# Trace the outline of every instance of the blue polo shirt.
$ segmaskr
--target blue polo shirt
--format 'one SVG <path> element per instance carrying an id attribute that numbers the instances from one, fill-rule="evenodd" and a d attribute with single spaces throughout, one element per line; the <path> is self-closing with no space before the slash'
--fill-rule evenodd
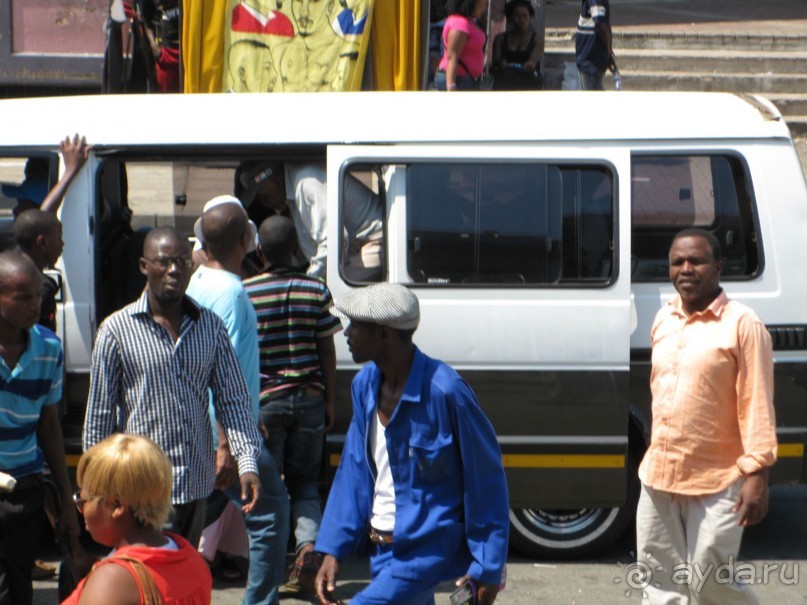
<path id="1" fill-rule="evenodd" d="M 57 336 L 47 328 L 37 325 L 28 330 L 28 343 L 25 351 L 12 370 L 0 356 L 0 470 L 17 478 L 36 473 L 41 473 L 43 469 L 43 455 L 38 446 L 37 431 L 42 408 L 48 405 L 57 405 L 61 399 L 63 366 L 62 346 Z"/>

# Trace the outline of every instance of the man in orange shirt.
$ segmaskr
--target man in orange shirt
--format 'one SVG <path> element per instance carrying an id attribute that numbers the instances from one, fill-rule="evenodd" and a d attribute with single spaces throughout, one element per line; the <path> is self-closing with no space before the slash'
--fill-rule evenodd
<path id="1" fill-rule="evenodd" d="M 736 580 L 749 577 L 733 573 L 744 527 L 761 522 L 768 510 L 768 469 L 775 461 L 777 448 L 773 402 L 773 360 L 771 339 L 763 323 L 748 307 L 727 298 L 719 283 L 722 265 L 719 241 L 709 231 L 687 229 L 676 234 L 669 253 L 669 274 L 679 295 L 658 312 L 652 330 L 652 365 L 651 380 L 653 422 L 651 443 L 638 472 L 643 485 L 637 513 L 637 560 L 647 566 L 649 584 L 645 589 L 650 603 L 749 604 L 758 602 L 749 586 Z"/>

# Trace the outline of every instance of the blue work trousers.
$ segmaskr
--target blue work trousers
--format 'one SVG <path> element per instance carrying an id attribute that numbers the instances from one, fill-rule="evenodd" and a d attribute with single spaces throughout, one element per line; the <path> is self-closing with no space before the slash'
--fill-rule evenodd
<path id="1" fill-rule="evenodd" d="M 268 437 L 265 442 L 277 467 L 277 472 L 283 475 L 291 503 L 291 511 L 297 552 L 303 545 L 315 543 L 322 517 L 321 503 L 319 493 L 319 480 L 324 442 L 325 412 L 324 393 L 318 387 L 304 387 L 289 389 L 289 394 L 261 403 L 260 415 L 268 431 Z"/>
<path id="2" fill-rule="evenodd" d="M 266 447 L 262 447 L 258 460 L 258 473 L 262 488 L 261 497 L 255 509 L 244 516 L 249 540 L 249 568 L 246 588 L 242 603 L 246 605 L 277 605 L 279 601 L 278 589 L 284 579 L 286 547 L 288 543 L 290 515 L 288 493 L 269 452 Z M 223 492 L 241 508 L 242 503 L 240 481 L 231 486 Z"/>
<path id="3" fill-rule="evenodd" d="M 351 605 L 435 605 L 435 584 L 425 584 L 415 580 L 396 577 L 392 575 L 391 563 L 393 556 L 393 547 L 389 546 L 371 546 L 370 568 L 372 580 L 371 584 L 350 600 Z"/>

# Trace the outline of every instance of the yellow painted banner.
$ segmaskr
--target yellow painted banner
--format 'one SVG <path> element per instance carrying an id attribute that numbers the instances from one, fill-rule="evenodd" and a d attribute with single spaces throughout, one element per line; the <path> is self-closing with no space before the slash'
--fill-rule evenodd
<path id="1" fill-rule="evenodd" d="M 226 92 L 303 92 L 360 90 L 371 27 L 373 0 L 226 0 L 224 31 L 224 53 L 222 69 L 222 90 Z"/>

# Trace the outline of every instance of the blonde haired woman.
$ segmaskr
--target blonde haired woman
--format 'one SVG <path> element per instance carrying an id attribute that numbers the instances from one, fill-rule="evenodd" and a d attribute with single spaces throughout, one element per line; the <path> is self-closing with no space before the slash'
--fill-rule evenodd
<path id="1" fill-rule="evenodd" d="M 212 579 L 207 565 L 195 549 L 179 535 L 162 532 L 161 528 L 171 512 L 172 469 L 164 452 L 150 439 L 138 435 L 115 434 L 94 445 L 81 458 L 77 471 L 77 481 L 80 489 L 74 496 L 75 504 L 84 517 L 86 527 L 95 541 L 115 549 L 108 557 L 98 563 L 63 605 L 148 605 L 160 603 L 182 605 L 209 605 L 211 601 Z"/>

